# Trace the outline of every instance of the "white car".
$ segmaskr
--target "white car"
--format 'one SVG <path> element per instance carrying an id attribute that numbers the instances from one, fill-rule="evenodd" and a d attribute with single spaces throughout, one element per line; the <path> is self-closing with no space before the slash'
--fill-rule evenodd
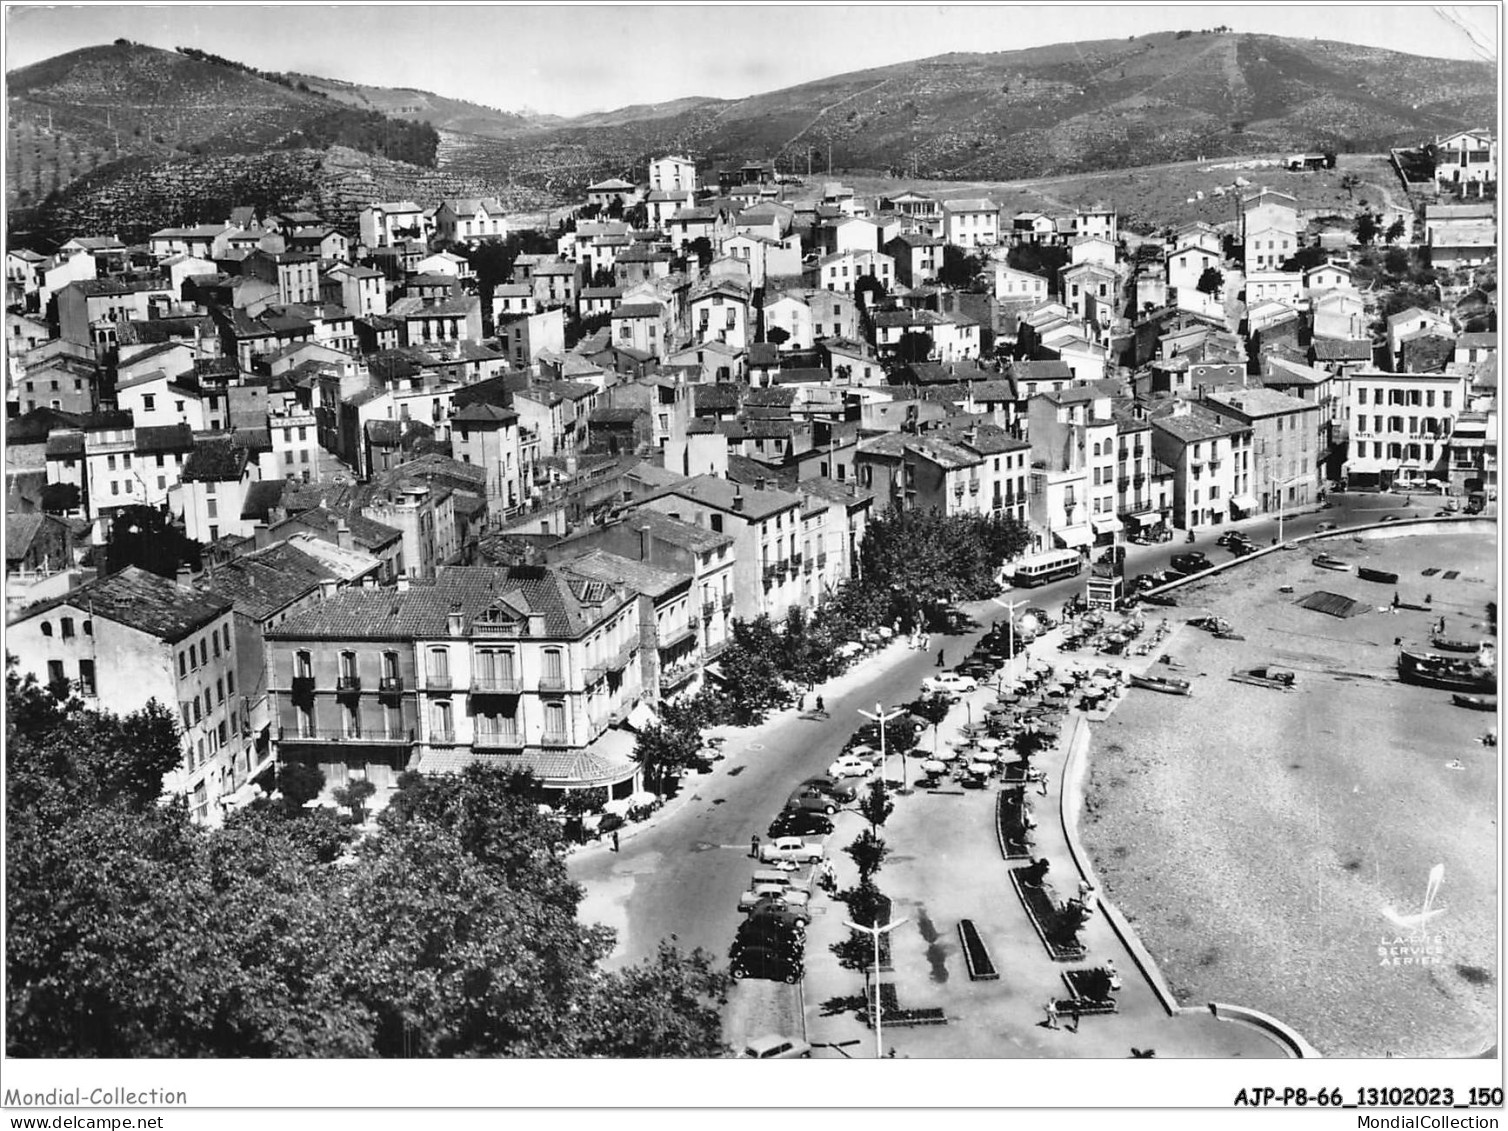
<path id="1" fill-rule="evenodd" d="M 812 1045 L 798 1038 L 773 1034 L 750 1039 L 742 1054 L 743 1058 L 768 1059 L 810 1058 Z"/>
<path id="2" fill-rule="evenodd" d="M 932 692 L 948 692 L 956 694 L 975 691 L 978 687 L 978 682 L 975 678 L 950 672 L 943 672 L 924 680 L 922 684 L 923 691 Z"/>
<path id="3" fill-rule="evenodd" d="M 872 772 L 873 766 L 869 761 L 849 755 L 843 755 L 836 760 L 828 767 L 827 776 L 836 779 L 843 778 L 864 777 Z"/>
<path id="4" fill-rule="evenodd" d="M 806 843 L 801 837 L 781 837 L 760 846 L 760 859 L 767 862 L 782 861 L 797 863 L 813 863 L 823 858 L 825 850 L 819 845 Z"/>
<path id="5" fill-rule="evenodd" d="M 803 889 L 793 888 L 788 884 L 766 883 L 755 883 L 746 891 L 741 894 L 738 906 L 740 911 L 747 913 L 762 901 L 768 899 L 778 901 L 790 909 L 804 909 L 809 905 L 810 893 Z"/>

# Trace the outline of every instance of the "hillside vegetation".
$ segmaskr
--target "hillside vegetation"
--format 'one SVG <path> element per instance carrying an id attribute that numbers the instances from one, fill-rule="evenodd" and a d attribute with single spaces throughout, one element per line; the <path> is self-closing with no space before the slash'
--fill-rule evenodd
<path id="1" fill-rule="evenodd" d="M 467 140 L 487 160 L 515 165 L 515 178 L 537 175 L 528 148 L 551 144 L 572 169 L 587 177 L 639 165 L 654 152 L 687 148 L 709 163 L 771 157 L 797 172 L 825 168 L 830 150 L 834 169 L 905 173 L 941 179 L 1003 180 L 1259 152 L 1312 150 L 1373 151 L 1466 126 L 1495 126 L 1496 74 L 1488 63 L 1436 60 L 1340 43 L 1218 32 L 1190 32 L 1051 46 L 988 54 L 953 54 L 847 74 L 730 102 L 699 100 L 673 114 L 650 107 L 600 123 L 582 117 L 523 139 Z M 557 161 L 539 172 L 565 179 Z"/>

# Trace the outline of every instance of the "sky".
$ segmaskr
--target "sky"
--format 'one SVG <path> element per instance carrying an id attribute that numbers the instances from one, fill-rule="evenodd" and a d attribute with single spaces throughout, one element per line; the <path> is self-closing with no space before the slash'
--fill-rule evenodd
<path id="1" fill-rule="evenodd" d="M 192 46 L 265 70 L 302 72 L 371 85 L 418 88 L 499 108 L 569 115 L 697 95 L 735 99 L 836 74 L 955 51 L 1006 51 L 1052 43 L 1226 25 L 1237 31 L 1340 40 L 1423 55 L 1496 61 L 1499 31 L 1497 5 L 1323 4 L 1004 5 L 694 4 L 569 4 L 548 5 L 192 5 L 6 5 L 5 70 L 120 37 L 159 47 Z"/>

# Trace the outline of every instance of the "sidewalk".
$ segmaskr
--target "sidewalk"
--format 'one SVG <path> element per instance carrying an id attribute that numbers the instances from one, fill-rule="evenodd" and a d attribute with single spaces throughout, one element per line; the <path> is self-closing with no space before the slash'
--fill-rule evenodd
<path id="1" fill-rule="evenodd" d="M 1008 870 L 1020 863 L 1001 859 L 995 829 L 995 788 L 966 791 L 949 782 L 935 789 L 894 796 L 895 810 L 881 833 L 892 851 L 876 880 L 894 901 L 893 918 L 909 920 L 892 933 L 893 981 L 901 1008 L 943 1007 L 950 1021 L 946 1026 L 888 1027 L 883 1032 L 885 1051 L 911 1057 L 1128 1057 L 1132 1048 L 1154 1048 L 1159 1057 L 1281 1057 L 1283 1050 L 1258 1031 L 1212 1018 L 1202 1004 L 1170 1016 L 1101 911 L 1096 912 L 1081 934 L 1088 951 L 1084 961 L 1060 964 L 1050 958 L 1009 882 Z M 846 937 L 846 907 L 819 895 L 808 937 L 805 987 L 809 1037 L 815 1044 L 860 1040 L 845 1053 L 858 1057 L 874 1056 L 874 1033 L 857 1021 L 851 1000 L 864 994 L 864 974 L 839 968 L 828 947 Z M 1079 879 L 1058 812 L 1069 737 L 1085 713 L 1071 709 L 1054 746 L 1035 760 L 1048 773 L 1049 797 L 1028 789 L 1037 822 L 1035 854 L 1050 861 L 1049 881 L 1061 899 L 1076 892 Z M 1084 1017 L 1078 1032 L 1044 1027 L 1043 1003 L 1069 996 L 1062 972 L 1100 965 L 1113 958 L 1123 980 L 1117 1015 Z M 1056 653 L 1061 628 L 1034 642 L 1030 650 L 1055 666 L 1143 668 L 1156 657 L 1109 657 Z M 999 981 L 970 981 L 956 930 L 963 917 L 972 920 L 999 971 Z M 857 883 L 857 871 L 843 849 L 865 826 L 856 812 L 842 815 L 829 842 L 840 889 Z M 939 743 L 957 741 L 970 712 L 980 718 L 997 693 L 984 687 L 957 704 L 940 727 Z M 818 1056 L 844 1055 L 819 1049 Z"/>

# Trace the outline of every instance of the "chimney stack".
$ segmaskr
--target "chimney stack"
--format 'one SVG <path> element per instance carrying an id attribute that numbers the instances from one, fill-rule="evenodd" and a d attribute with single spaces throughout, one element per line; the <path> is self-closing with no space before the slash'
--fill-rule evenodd
<path id="1" fill-rule="evenodd" d="M 405 574 L 399 574 L 395 580 L 395 587 L 397 592 L 401 593 L 405 593 L 409 591 L 409 577 Z"/>
<path id="2" fill-rule="evenodd" d="M 463 607 L 458 603 L 454 603 L 447 614 L 447 630 L 450 636 L 457 637 L 463 635 L 464 625 L 464 614 Z"/>
<path id="3" fill-rule="evenodd" d="M 328 599 L 333 598 L 337 591 L 339 582 L 335 579 L 321 579 L 319 583 L 319 590 L 321 599 Z"/>
<path id="4" fill-rule="evenodd" d="M 259 550 L 267 547 L 270 543 L 270 536 L 268 523 L 261 521 L 257 521 L 254 525 L 253 538 L 254 544 L 254 548 Z"/>
<path id="5" fill-rule="evenodd" d="M 187 590 L 192 588 L 193 571 L 189 565 L 183 564 L 178 568 L 175 578 L 175 584 L 181 589 Z"/>
<path id="6" fill-rule="evenodd" d="M 767 486 L 767 479 L 763 476 L 756 476 L 756 489 L 763 492 Z"/>
<path id="7" fill-rule="evenodd" d="M 740 485 L 735 484 L 735 491 L 733 501 L 733 509 L 737 512 L 742 512 L 744 509 L 745 502 Z"/>
<path id="8" fill-rule="evenodd" d="M 348 524 L 344 519 L 339 519 L 336 526 L 336 545 L 343 550 L 353 550 L 353 536 Z"/>
<path id="9" fill-rule="evenodd" d="M 644 562 L 649 561 L 651 556 L 651 543 L 650 528 L 647 524 L 638 528 L 639 540 L 639 561 Z"/>

